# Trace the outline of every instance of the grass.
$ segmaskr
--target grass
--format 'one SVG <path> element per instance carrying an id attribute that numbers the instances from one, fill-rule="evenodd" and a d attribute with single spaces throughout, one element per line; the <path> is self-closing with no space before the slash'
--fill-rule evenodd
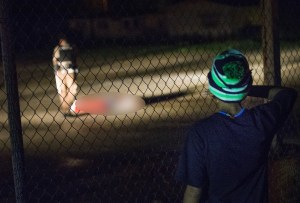
<path id="1" fill-rule="evenodd" d="M 90 54 L 91 55 L 96 55 L 100 56 L 104 58 L 109 58 L 113 57 L 114 58 L 136 56 L 161 53 L 170 52 L 182 52 L 182 53 L 194 51 L 214 52 L 226 49 L 233 48 L 244 50 L 249 50 L 249 48 L 252 50 L 256 50 L 260 48 L 260 42 L 251 40 L 230 40 L 223 42 L 217 41 L 198 43 L 195 44 L 186 42 L 180 42 L 176 44 L 150 45 L 143 45 L 125 46 L 119 45 L 121 46 L 114 46 L 102 48 L 97 48 L 82 50 L 82 54 L 86 55 Z"/>
<path id="2" fill-rule="evenodd" d="M 146 45 L 128 45 L 113 43 L 115 44 L 103 46 L 97 45 L 91 48 L 81 48 L 79 51 L 79 57 L 83 59 L 95 61 L 95 60 L 110 61 L 116 60 L 129 59 L 135 57 L 151 55 L 157 54 L 174 53 L 183 53 L 181 54 L 198 52 L 209 53 L 213 53 L 215 54 L 224 50 L 232 48 L 238 49 L 244 52 L 253 51 L 257 51 L 261 49 L 262 45 L 261 40 L 228 40 L 222 41 L 218 40 L 210 41 L 199 42 L 195 43 L 186 41 L 184 42 L 178 42 L 169 44 L 153 45 L 150 44 Z M 49 64 L 51 64 L 52 53 L 52 49 L 43 49 L 45 50 L 22 51 L 16 55 L 17 62 L 23 63 L 24 62 L 35 62 L 48 61 Z M 300 46 L 300 42 L 296 41 L 280 41 L 281 48 L 284 49 L 292 48 L 296 48 Z"/>

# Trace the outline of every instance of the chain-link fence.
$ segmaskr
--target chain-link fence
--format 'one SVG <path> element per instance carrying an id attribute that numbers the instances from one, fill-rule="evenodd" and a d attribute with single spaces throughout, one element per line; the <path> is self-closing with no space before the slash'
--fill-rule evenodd
<path id="1" fill-rule="evenodd" d="M 269 57 L 263 50 L 265 40 L 270 39 L 262 39 L 262 26 L 268 27 L 264 22 L 264 14 L 274 16 L 271 11 L 264 10 L 261 2 L 206 0 L 201 1 L 183 0 L 140 1 L 104 0 L 84 0 L 62 1 L 27 0 L 14 3 L 10 21 L 13 25 L 11 37 L 14 42 L 21 115 L 21 122 L 25 156 L 25 185 L 28 202 L 181 202 L 184 188 L 173 180 L 181 146 L 185 137 L 185 131 L 193 122 L 209 115 L 216 110 L 216 103 L 207 93 L 207 76 L 213 57 L 222 50 L 229 48 L 241 49 L 249 60 L 255 84 L 265 84 L 264 57 Z M 58 43 L 62 32 L 78 49 L 77 59 L 78 75 L 77 74 L 78 97 L 101 92 L 119 92 L 142 96 L 146 102 L 146 106 L 135 113 L 116 116 L 86 115 L 74 117 L 64 116 L 54 74 L 53 55 L 54 48 Z M 276 137 L 270 156 L 270 192 L 271 202 L 291 202 L 295 203 L 300 201 L 299 144 L 300 123 L 299 106 L 296 106 L 287 123 Z M 275 34 L 279 34 L 279 39 L 273 41 L 280 49 L 281 68 L 280 77 L 282 85 L 299 89 L 300 79 L 300 45 L 297 37 L 299 33 L 299 4 L 297 0 L 280 1 L 278 7 L 279 27 Z M 1 67 L 0 76 L 0 161 L 0 202 L 15 202 L 15 196 L 11 152 L 7 91 L 4 84 L 4 75 Z M 251 106 L 258 102 L 249 98 L 244 104 Z"/>

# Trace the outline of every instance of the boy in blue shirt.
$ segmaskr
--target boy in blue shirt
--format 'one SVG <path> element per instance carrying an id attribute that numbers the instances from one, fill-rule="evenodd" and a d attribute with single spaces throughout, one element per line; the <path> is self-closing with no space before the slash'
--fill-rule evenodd
<path id="1" fill-rule="evenodd" d="M 267 203 L 268 199 L 267 194 L 267 164 L 268 154 L 273 137 L 278 130 L 284 123 L 292 109 L 297 96 L 297 92 L 290 88 L 262 86 L 252 86 L 252 77 L 247 60 L 243 54 L 237 50 L 232 49 L 223 52 L 215 57 L 211 70 L 208 76 L 210 92 L 217 98 L 218 102 L 219 111 L 209 117 L 195 123 L 189 130 L 179 163 L 176 175 L 176 179 L 186 185 L 183 203 L 196 203 L 200 202 L 211 203 Z M 246 109 L 242 107 L 241 102 L 247 95 L 257 97 L 268 98 L 269 102 L 255 107 L 251 109 Z"/>

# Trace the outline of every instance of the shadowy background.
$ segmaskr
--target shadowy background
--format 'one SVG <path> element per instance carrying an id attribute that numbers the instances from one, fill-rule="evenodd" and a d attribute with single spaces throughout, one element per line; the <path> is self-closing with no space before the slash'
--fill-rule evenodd
<path id="1" fill-rule="evenodd" d="M 181 202 L 184 187 L 173 180 L 181 146 L 185 138 L 185 131 L 192 123 L 213 113 L 216 107 L 215 102 L 207 92 L 206 76 L 211 65 L 211 58 L 224 49 L 235 48 L 242 50 L 246 55 L 251 66 L 255 84 L 264 84 L 261 34 L 262 22 L 262 12 L 259 0 L 248 1 L 234 0 L 108 0 L 26 0 L 14 2 L 12 19 L 20 99 L 21 117 L 25 152 L 26 186 L 29 202 L 141 202 L 150 203 Z M 79 48 L 78 62 L 80 70 L 78 77 L 80 89 L 79 96 L 101 92 L 125 92 L 143 97 L 147 104 L 145 108 L 133 114 L 114 116 L 88 115 L 75 118 L 64 118 L 58 109 L 58 101 L 51 61 L 53 48 L 57 43 L 57 36 L 64 32 Z M 295 203 L 300 201 L 299 146 L 300 124 L 299 101 L 289 120 L 275 140 L 270 155 L 270 191 L 272 203 L 286 202 Z M 298 37 L 300 33 L 299 8 L 299 0 L 279 1 L 279 18 L 281 54 L 281 76 L 283 85 L 300 89 L 300 46 Z M 0 202 L 15 202 L 10 152 L 7 102 L 1 66 L 0 77 Z M 263 101 L 250 98 L 244 102 L 248 108 Z"/>

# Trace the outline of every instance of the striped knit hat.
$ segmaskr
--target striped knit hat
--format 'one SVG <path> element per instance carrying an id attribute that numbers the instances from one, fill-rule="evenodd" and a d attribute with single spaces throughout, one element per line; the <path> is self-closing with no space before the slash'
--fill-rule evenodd
<path id="1" fill-rule="evenodd" d="M 252 84 L 252 79 L 251 72 L 249 69 L 249 65 L 244 55 L 239 51 L 234 49 L 230 49 L 225 51 L 218 55 L 214 58 L 213 63 L 211 70 L 208 75 L 209 85 L 209 91 L 219 99 L 226 102 L 238 102 L 243 100 L 247 95 L 248 91 Z"/>

